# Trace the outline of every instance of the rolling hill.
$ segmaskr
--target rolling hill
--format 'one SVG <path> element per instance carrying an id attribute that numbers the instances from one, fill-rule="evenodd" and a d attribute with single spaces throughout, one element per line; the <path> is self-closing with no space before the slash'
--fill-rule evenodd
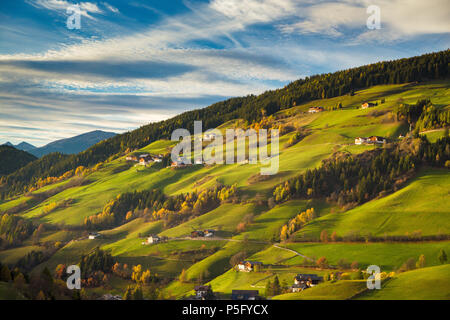
<path id="1" fill-rule="evenodd" d="M 429 277 L 434 284 L 448 270 L 439 257 L 441 251 L 450 252 L 450 230 L 447 201 L 449 196 L 448 140 L 442 127 L 428 133 L 442 145 L 432 143 L 408 131 L 409 127 L 396 111 L 400 105 L 415 106 L 420 99 L 429 99 L 438 110 L 447 110 L 450 103 L 450 83 L 448 79 L 417 82 L 381 84 L 368 87 L 358 84 L 361 89 L 348 93 L 346 88 L 317 97 L 310 84 L 324 85 L 326 76 L 297 82 L 279 91 L 233 100 L 105 140 L 76 155 L 47 155 L 29 164 L 5 179 L 6 183 L 17 182 L 18 177 L 28 182 L 9 189 L 8 196 L 0 204 L 0 213 L 16 217 L 19 226 L 27 221 L 32 223 L 33 229 L 11 244 L 6 242 L 16 230 L 10 230 L 6 222 L 1 232 L 0 262 L 12 268 L 24 257 L 41 252 L 46 255 L 31 266 L 30 275 L 37 275 L 47 268 L 53 273 L 58 265 L 79 264 L 81 257 L 98 248 L 111 254 L 113 261 L 130 267 L 140 265 L 158 278 L 157 286 L 160 297 L 178 299 L 192 295 L 195 284 L 208 284 L 225 299 L 236 289 L 258 290 L 263 297 L 267 281 L 279 278 L 287 292 L 296 273 L 314 273 L 325 276 L 331 273 L 357 274 L 346 265 L 355 261 L 362 272 L 370 264 L 376 264 L 385 272 L 396 272 L 396 276 L 384 284 L 387 293 L 363 293 L 366 283 L 360 279 L 329 281 L 299 293 L 278 293 L 273 299 L 342 299 L 357 298 L 380 299 L 392 297 L 403 288 L 410 289 L 413 282 Z M 175 142 L 166 139 L 171 129 L 218 111 L 224 111 L 211 122 L 221 130 L 243 126 L 247 128 L 268 124 L 267 128 L 282 128 L 280 136 L 279 172 L 272 176 L 260 176 L 261 164 L 201 165 L 175 168 L 154 162 L 142 167 L 126 157 L 130 155 L 149 154 L 168 154 Z M 310 192 L 302 197 L 294 195 L 277 202 L 274 195 L 277 187 L 284 186 L 288 192 L 290 179 L 312 176 L 333 159 L 344 167 L 342 159 L 365 159 L 367 167 L 380 171 L 381 164 L 372 162 L 372 155 L 387 152 L 391 159 L 398 150 L 404 155 L 396 172 L 390 170 L 394 187 L 382 187 L 369 195 L 362 194 L 361 201 L 341 201 L 335 197 Z M 122 294 L 134 281 L 111 272 L 108 283 L 85 288 L 86 294 L 93 299 L 106 292 Z M 314 216 L 297 227 L 286 241 L 282 241 L 281 230 L 300 214 L 314 207 Z M 237 258 L 263 262 L 263 269 L 256 272 L 236 272 L 232 264 Z M 29 180 L 55 177 L 80 165 L 84 166 L 64 178 L 26 192 Z M 448 287 L 426 286 L 422 296 L 448 300 Z M 354 145 L 357 136 L 382 136 L 389 141 L 382 145 Z M 249 121 L 240 112 L 247 109 L 246 100 L 259 102 L 254 108 L 268 113 Z M 426 268 L 400 273 L 402 266 L 409 260 L 417 261 L 422 254 L 426 260 Z M 221 193 L 217 202 L 210 191 L 223 186 L 236 188 L 236 196 L 228 197 Z M 215 229 L 213 238 L 190 238 L 192 230 Z M 156 190 L 163 195 L 163 201 L 138 197 L 141 191 Z M 87 225 L 88 217 L 112 217 L 106 224 Z M 147 235 L 157 234 L 166 239 L 160 243 L 144 245 Z M 362 173 L 356 182 L 343 182 L 358 190 L 365 179 Z M 320 239 L 324 229 L 330 235 L 335 231 L 337 239 Z M 372 108 L 360 109 L 361 104 L 367 100 L 378 104 Z M 323 106 L 324 112 L 307 112 L 311 106 Z M 88 239 L 88 232 L 99 232 L 100 238 Z M 113 220 L 120 210 L 124 211 L 124 220 Z M 327 265 L 316 264 L 319 257 L 327 258 Z M 11 294 L 9 286 L 3 286 L 3 291 Z M 291 89 L 297 92 L 288 97 L 286 93 Z M 147 291 L 154 290 L 152 286 L 144 285 Z M 393 167 L 387 160 L 384 167 Z M 44 231 L 36 232 L 40 224 Z M 270 105 L 272 97 L 278 102 Z"/>

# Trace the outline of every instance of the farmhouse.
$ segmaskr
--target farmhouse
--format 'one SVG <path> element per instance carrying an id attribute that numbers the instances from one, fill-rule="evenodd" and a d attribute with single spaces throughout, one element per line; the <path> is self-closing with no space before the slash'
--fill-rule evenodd
<path id="1" fill-rule="evenodd" d="M 249 272 L 254 271 L 256 265 L 260 266 L 260 268 L 263 264 L 261 262 L 255 261 L 242 261 L 237 265 L 237 269 L 240 271 Z"/>
<path id="2" fill-rule="evenodd" d="M 138 158 L 137 157 L 133 155 L 128 155 L 130 156 L 126 156 L 126 160 L 129 161 L 133 161 L 137 162 L 138 160 Z"/>
<path id="3" fill-rule="evenodd" d="M 213 237 L 215 233 L 215 230 L 209 229 L 207 229 L 203 231 L 204 235 L 204 237 Z"/>
<path id="4" fill-rule="evenodd" d="M 318 283 L 323 281 L 323 277 L 318 276 L 315 274 L 297 274 L 294 278 L 294 284 L 297 285 L 306 285 L 307 287 L 311 287 L 317 285 Z"/>
<path id="5" fill-rule="evenodd" d="M 376 106 L 375 105 L 375 104 L 369 102 L 365 102 L 361 105 L 361 109 L 366 109 L 372 107 Z"/>
<path id="6" fill-rule="evenodd" d="M 214 296 L 212 289 L 210 285 L 202 285 L 200 286 L 195 286 L 194 291 L 195 289 L 196 295 L 195 293 L 195 298 L 203 300 L 205 300 L 213 298 Z"/>
<path id="7" fill-rule="evenodd" d="M 190 237 L 191 235 L 191 238 L 203 237 L 205 236 L 204 232 L 199 230 L 194 230 L 196 231 L 192 231 Z"/>
<path id="8" fill-rule="evenodd" d="M 231 299 L 234 300 L 258 300 L 260 299 L 258 290 L 232 290 Z"/>
<path id="9" fill-rule="evenodd" d="M 214 133 L 205 133 L 204 135 L 204 139 L 206 140 L 210 140 L 216 137 L 216 134 Z"/>
<path id="10" fill-rule="evenodd" d="M 386 143 L 386 139 L 384 137 L 376 136 L 372 136 L 367 139 L 369 139 L 369 143 L 379 144 L 383 144 Z"/>
<path id="11" fill-rule="evenodd" d="M 372 136 L 368 138 L 364 137 L 359 137 L 355 138 L 355 143 L 356 145 L 367 144 L 382 144 L 386 143 L 386 138 L 377 136 Z"/>
<path id="12" fill-rule="evenodd" d="M 146 240 L 143 244 L 155 244 L 161 242 L 161 238 L 157 235 L 152 235 L 148 236 Z"/>
<path id="13" fill-rule="evenodd" d="M 304 290 L 308 288 L 309 287 L 305 284 L 293 284 L 291 287 L 291 291 L 294 292 L 299 292 Z"/>
<path id="14" fill-rule="evenodd" d="M 152 161 L 152 159 L 149 154 L 144 154 L 139 156 L 139 165 L 144 165 L 144 166 L 148 164 Z"/>
<path id="15" fill-rule="evenodd" d="M 368 143 L 368 138 L 364 137 L 359 137 L 355 138 L 355 144 L 358 145 L 364 144 Z"/>
<path id="16" fill-rule="evenodd" d="M 88 239 L 89 238 L 91 240 L 93 240 L 98 238 L 102 235 L 98 233 L 89 233 Z"/>
<path id="17" fill-rule="evenodd" d="M 316 113 L 324 111 L 324 108 L 319 106 L 320 107 L 310 107 L 308 111 L 310 113 Z"/>
<path id="18" fill-rule="evenodd" d="M 171 167 L 176 168 L 183 168 L 189 166 L 190 166 L 190 164 L 186 164 L 179 160 L 172 162 Z"/>

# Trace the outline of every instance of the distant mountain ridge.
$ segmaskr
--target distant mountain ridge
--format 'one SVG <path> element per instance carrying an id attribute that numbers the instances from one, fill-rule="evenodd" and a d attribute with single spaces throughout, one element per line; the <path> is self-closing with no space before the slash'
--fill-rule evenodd
<path id="1" fill-rule="evenodd" d="M 23 151 L 30 152 L 30 151 L 35 149 L 37 148 L 33 145 L 26 142 L 21 142 L 15 146 L 15 148 Z"/>
<path id="2" fill-rule="evenodd" d="M 9 141 L 3 144 L 4 145 L 13 147 L 16 149 L 28 152 L 34 149 L 36 149 L 36 147 L 24 141 L 16 145 L 14 145 L 10 142 Z"/>
<path id="3" fill-rule="evenodd" d="M 37 157 L 41 157 L 47 154 L 54 152 L 58 152 L 64 154 L 76 154 L 83 151 L 87 149 L 93 145 L 101 141 L 112 137 L 117 134 L 112 132 L 107 132 L 99 130 L 89 132 L 69 138 L 58 140 L 50 143 L 42 147 L 36 148 L 29 151 L 29 152 Z"/>

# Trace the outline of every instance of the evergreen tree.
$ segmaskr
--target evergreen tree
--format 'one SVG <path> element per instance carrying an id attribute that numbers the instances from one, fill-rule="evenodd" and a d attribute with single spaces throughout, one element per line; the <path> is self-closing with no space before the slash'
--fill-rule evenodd
<path id="1" fill-rule="evenodd" d="M 441 264 L 445 264 L 447 261 L 447 257 L 446 253 L 442 248 L 439 253 L 438 258 Z"/>
<path id="2" fill-rule="evenodd" d="M 266 284 L 265 293 L 266 296 L 269 297 L 274 295 L 273 287 L 271 282 L 269 279 Z"/>
<path id="3" fill-rule="evenodd" d="M 273 286 L 272 284 L 273 288 L 273 295 L 277 295 L 281 294 L 281 288 L 279 280 L 277 274 L 274 279 Z"/>

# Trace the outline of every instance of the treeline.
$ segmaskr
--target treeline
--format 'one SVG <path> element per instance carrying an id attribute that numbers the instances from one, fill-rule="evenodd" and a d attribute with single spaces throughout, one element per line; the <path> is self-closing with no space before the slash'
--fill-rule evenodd
<path id="1" fill-rule="evenodd" d="M 406 121 L 411 124 L 414 124 L 414 132 L 418 133 L 425 130 L 446 127 L 450 126 L 450 109 L 446 108 L 441 108 L 434 106 L 429 99 L 424 99 L 417 101 L 416 105 L 400 104 L 394 108 L 394 113 L 398 120 L 402 120 Z"/>
<path id="2" fill-rule="evenodd" d="M 307 172 L 276 187 L 273 193 L 276 202 L 283 202 L 295 198 L 307 198 L 328 197 L 332 200 L 337 201 L 339 205 L 344 205 L 350 203 L 362 203 L 378 196 L 380 192 L 392 189 L 398 177 L 414 169 L 415 165 L 414 161 L 411 156 L 402 154 L 399 150 L 391 151 L 387 149 L 370 151 L 359 155 L 342 155 L 324 162 L 320 168 L 305 171 Z"/>
<path id="3" fill-rule="evenodd" d="M 97 271 L 101 271 L 105 273 L 111 273 L 113 265 L 114 265 L 114 261 L 111 255 L 108 251 L 104 251 L 96 247 L 92 253 L 86 255 L 82 255 L 79 265 L 81 272 L 81 277 L 84 279 L 88 279 L 91 275 Z"/>
<path id="4" fill-rule="evenodd" d="M 171 119 L 150 124 L 133 131 L 125 133 L 103 141 L 76 155 L 66 156 L 56 159 L 49 165 L 34 168 L 34 163 L 38 161 L 47 162 L 44 158 L 31 163 L 30 167 L 8 176 L 7 187 L 2 191 L 3 197 L 17 193 L 23 192 L 24 188 L 41 177 L 56 177 L 79 166 L 89 167 L 120 153 L 142 147 L 156 140 L 163 138 L 170 138 L 173 131 L 178 128 L 185 128 L 193 132 L 193 120 L 202 120 L 204 129 L 213 128 L 227 121 L 240 118 L 245 120 L 249 123 L 260 120 L 263 115 L 268 116 L 278 111 L 315 99 L 329 98 L 346 94 L 352 94 L 354 90 L 374 85 L 385 84 L 392 84 L 439 79 L 445 79 L 448 75 L 449 50 L 405 59 L 377 63 L 360 67 L 327 74 L 318 75 L 295 81 L 281 89 L 266 92 L 258 96 L 252 95 L 230 99 L 216 103 L 206 108 L 186 112 Z"/>
<path id="5" fill-rule="evenodd" d="M 286 240 L 293 234 L 297 231 L 301 229 L 304 225 L 313 220 L 316 218 L 316 214 L 314 208 L 310 208 L 300 213 L 289 221 L 288 223 L 281 228 L 280 237 L 281 241 L 285 241 Z"/>
<path id="6" fill-rule="evenodd" d="M 0 248 L 3 249 L 13 246 L 21 245 L 22 241 L 26 239 L 32 235 L 35 228 L 31 221 L 15 215 L 3 214 L 0 220 Z"/>
<path id="7" fill-rule="evenodd" d="M 57 174 L 53 174 L 53 166 L 57 166 L 70 156 L 59 154 L 61 153 L 53 153 L 46 155 L 41 158 L 31 162 L 9 175 L 0 178 L 0 200 L 15 194 L 27 192 L 31 186 L 32 186 L 41 178 L 53 177 L 61 175 L 68 170 L 66 170 Z"/>
<path id="8" fill-rule="evenodd" d="M 166 196 L 158 189 L 138 191 L 120 194 L 114 199 L 105 205 L 101 213 L 85 218 L 84 224 L 89 229 L 99 229 L 115 227 L 140 216 L 153 221 L 160 220 L 164 220 L 165 227 L 170 227 L 185 221 L 191 217 L 203 214 L 218 207 L 222 201 L 225 201 L 237 195 L 237 191 L 236 186 L 228 186 L 219 185 L 212 189 L 173 196 Z"/>
<path id="9" fill-rule="evenodd" d="M 80 299 L 80 290 L 69 290 L 66 283 L 62 280 L 53 278 L 51 273 L 46 266 L 43 271 L 39 273 L 28 274 L 17 268 L 10 270 L 7 265 L 2 265 L 0 261 L 0 281 L 7 282 L 12 284 L 17 293 L 17 298 L 22 299 L 24 298 L 34 300 L 57 300 Z"/>
<path id="10" fill-rule="evenodd" d="M 413 139 L 406 139 L 401 143 L 379 149 L 368 151 L 358 155 L 338 154 L 331 158 L 323 161 L 322 166 L 312 170 L 308 170 L 303 174 L 279 185 L 274 189 L 273 194 L 276 202 L 280 203 L 295 198 L 312 198 L 325 197 L 341 206 L 352 203 L 360 204 L 395 189 L 408 178 L 412 175 L 415 170 L 422 164 L 441 166 L 447 165 L 450 157 L 450 137 L 441 138 L 435 143 L 431 143 L 424 137 L 417 137 Z"/>
<path id="11" fill-rule="evenodd" d="M 416 136 L 416 138 L 420 140 L 419 146 L 415 155 L 423 164 L 428 164 L 441 167 L 444 166 L 450 169 L 450 138 L 447 131 L 446 136 L 439 139 L 434 143 L 430 143 L 425 136 Z"/>

